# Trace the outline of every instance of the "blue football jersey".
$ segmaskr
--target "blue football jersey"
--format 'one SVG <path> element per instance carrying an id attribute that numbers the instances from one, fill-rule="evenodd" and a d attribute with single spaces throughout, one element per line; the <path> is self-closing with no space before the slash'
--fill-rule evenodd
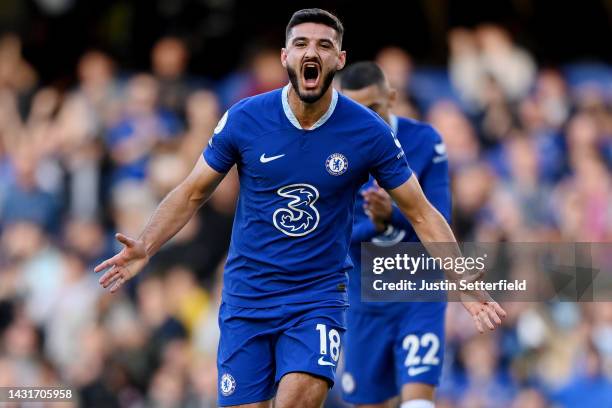
<path id="1" fill-rule="evenodd" d="M 391 126 L 405 153 L 411 168 L 417 177 L 426 197 L 435 208 L 450 222 L 451 208 L 451 202 L 448 164 L 445 146 L 440 135 L 432 126 L 410 119 L 402 118 L 392 115 L 391 120 Z M 361 287 L 360 283 L 361 271 L 361 242 L 371 242 L 386 246 L 401 242 L 419 242 L 417 235 L 408 220 L 402 214 L 397 206 L 393 205 L 392 216 L 389 228 L 384 234 L 379 233 L 363 209 L 364 202 L 361 191 L 371 188 L 374 179 L 370 178 L 368 182 L 364 184 L 357 195 L 355 205 L 355 222 L 352 237 L 350 255 L 355 266 L 350 276 L 349 287 L 349 297 L 352 307 L 367 307 L 371 308 L 382 307 L 388 309 L 392 306 L 388 303 L 365 302 L 361 303 Z"/>
<path id="2" fill-rule="evenodd" d="M 345 304 L 347 300 L 346 285 L 348 271 L 353 268 L 348 253 L 350 242 L 356 193 L 371 173 L 384 188 L 395 188 L 407 181 L 412 173 L 406 161 L 400 144 L 384 121 L 367 109 L 334 91 L 329 109 L 311 129 L 303 130 L 289 106 L 287 87 L 242 100 L 228 110 L 221 119 L 204 153 L 205 160 L 216 171 L 225 173 L 236 163 L 240 180 L 240 190 L 229 251 L 224 274 L 223 302 L 237 306 L 253 308 L 268 307 L 291 303 L 322 302 Z"/>

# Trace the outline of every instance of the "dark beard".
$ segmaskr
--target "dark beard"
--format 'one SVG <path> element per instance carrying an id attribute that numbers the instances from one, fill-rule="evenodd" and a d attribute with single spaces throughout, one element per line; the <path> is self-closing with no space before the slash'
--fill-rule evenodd
<path id="1" fill-rule="evenodd" d="M 335 70 L 328 72 L 323 78 L 321 90 L 318 94 L 310 95 L 302 95 L 299 88 L 298 75 L 294 69 L 290 67 L 287 67 L 287 70 L 290 81 L 294 90 L 302 102 L 309 104 L 311 104 L 318 101 L 325 93 L 327 91 L 333 80 L 336 72 Z"/>

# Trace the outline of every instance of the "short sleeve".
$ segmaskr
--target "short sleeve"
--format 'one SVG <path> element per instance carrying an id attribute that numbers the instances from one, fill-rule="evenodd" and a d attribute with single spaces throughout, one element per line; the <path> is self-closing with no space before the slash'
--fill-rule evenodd
<path id="1" fill-rule="evenodd" d="M 214 170 L 220 173 L 227 173 L 238 160 L 238 149 L 232 131 L 230 111 L 227 111 L 219 121 L 209 142 L 203 154 L 206 161 Z"/>
<path id="2" fill-rule="evenodd" d="M 382 188 L 389 189 L 393 189 L 401 185 L 411 177 L 412 172 L 406 160 L 405 155 L 400 143 L 390 129 L 383 128 L 374 139 L 372 146 L 370 172 Z"/>

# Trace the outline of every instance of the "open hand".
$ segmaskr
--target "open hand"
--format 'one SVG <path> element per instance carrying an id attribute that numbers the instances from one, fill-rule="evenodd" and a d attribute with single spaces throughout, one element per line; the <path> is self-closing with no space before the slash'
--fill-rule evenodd
<path id="1" fill-rule="evenodd" d="M 117 232 L 115 238 L 125 246 L 119 253 L 97 265 L 94 269 L 95 273 L 108 269 L 98 281 L 105 288 L 110 287 L 110 292 L 114 294 L 125 282 L 133 277 L 142 270 L 147 263 L 149 259 L 146 253 L 145 246 L 142 241 L 133 239 Z"/>
<path id="2" fill-rule="evenodd" d="M 486 327 L 491 330 L 493 330 L 502 323 L 502 319 L 506 317 L 506 313 L 502 307 L 496 302 L 491 297 L 486 291 L 482 291 L 462 291 L 460 297 L 463 305 L 473 318 L 476 328 L 480 333 L 484 333 Z"/>

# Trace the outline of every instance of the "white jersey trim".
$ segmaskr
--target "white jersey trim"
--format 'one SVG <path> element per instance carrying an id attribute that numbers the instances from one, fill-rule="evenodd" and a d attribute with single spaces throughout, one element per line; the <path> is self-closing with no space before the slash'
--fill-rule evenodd
<path id="1" fill-rule="evenodd" d="M 390 114 L 390 126 L 395 136 L 396 135 L 397 137 L 398 127 L 398 119 L 396 115 L 392 114 Z"/>
<path id="2" fill-rule="evenodd" d="M 287 84 L 282 91 L 282 104 L 284 112 L 288 120 L 298 129 L 303 130 L 303 129 L 290 107 L 288 99 L 288 92 L 291 85 Z M 330 118 L 334 111 L 338 100 L 338 92 L 334 89 L 333 89 L 331 102 L 329 108 L 309 130 L 313 130 L 323 125 Z"/>

